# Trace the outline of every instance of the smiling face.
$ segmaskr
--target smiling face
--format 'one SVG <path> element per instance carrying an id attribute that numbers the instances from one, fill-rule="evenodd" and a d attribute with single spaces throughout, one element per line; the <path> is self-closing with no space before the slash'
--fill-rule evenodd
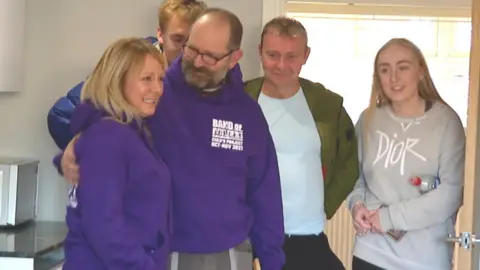
<path id="1" fill-rule="evenodd" d="M 376 75 L 380 83 L 383 93 L 387 99 L 393 103 L 403 104 L 419 99 L 419 84 L 424 74 L 423 69 L 420 65 L 420 61 L 415 56 L 412 51 L 404 46 L 397 44 L 392 44 L 379 53 L 376 65 Z"/>
<path id="2" fill-rule="evenodd" d="M 293 85 L 298 82 L 298 78 L 302 68 L 309 56 L 310 50 L 307 46 L 306 37 L 302 35 L 292 36 L 278 34 L 275 30 L 273 30 L 266 33 L 263 37 L 262 43 L 259 47 L 260 56 L 265 75 L 265 79 L 278 86 Z"/>
<path id="3" fill-rule="evenodd" d="M 164 70 L 158 60 L 150 55 L 146 55 L 144 63 L 142 67 L 136 69 L 134 68 L 129 71 L 125 79 L 124 88 L 124 94 L 126 101 L 136 109 L 142 117 L 147 117 L 154 114 L 159 100 L 163 93 L 163 82 Z"/>
<path id="4" fill-rule="evenodd" d="M 184 53 L 182 59 L 182 67 L 187 83 L 194 87 L 201 89 L 214 88 L 220 85 L 225 78 L 228 71 L 234 67 L 238 62 L 242 55 L 241 49 L 229 49 L 230 35 L 230 27 L 227 23 L 220 24 L 218 19 L 215 18 L 214 15 L 205 15 L 194 24 L 192 28 L 191 34 L 184 48 Z"/>

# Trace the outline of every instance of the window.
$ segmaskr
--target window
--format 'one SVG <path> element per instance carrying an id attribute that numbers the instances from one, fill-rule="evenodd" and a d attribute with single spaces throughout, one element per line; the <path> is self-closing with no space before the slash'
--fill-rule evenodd
<path id="1" fill-rule="evenodd" d="M 414 42 L 422 51 L 427 59 L 428 65 L 435 84 L 442 97 L 457 111 L 465 127 L 466 122 L 468 99 L 468 79 L 471 26 L 469 17 L 428 16 L 408 15 L 386 15 L 365 13 L 361 14 L 337 14 L 329 9 L 330 13 L 308 13 L 292 12 L 286 14 L 302 22 L 306 28 L 309 35 L 309 45 L 312 49 L 310 57 L 300 75 L 310 80 L 322 83 L 329 89 L 344 97 L 344 105 L 355 124 L 361 113 L 368 105 L 371 89 L 374 57 L 379 48 L 390 39 L 396 37 L 405 37 Z"/>

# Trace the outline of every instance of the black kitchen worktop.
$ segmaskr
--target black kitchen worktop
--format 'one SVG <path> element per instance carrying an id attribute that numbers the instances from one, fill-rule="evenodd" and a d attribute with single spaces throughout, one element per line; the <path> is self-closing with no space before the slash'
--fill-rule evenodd
<path id="1" fill-rule="evenodd" d="M 36 221 L 13 228 L 0 227 L 0 257 L 19 258 L 30 258 L 34 260 L 35 269 L 49 269 L 64 260 L 63 249 L 63 242 L 68 231 L 65 222 Z"/>
<path id="2" fill-rule="evenodd" d="M 67 232 L 67 228 L 65 222 L 36 221 L 13 228 L 0 228 L 0 257 L 12 257 L 31 258 L 39 256 L 53 250 L 57 249 L 62 246 L 64 240 Z"/>

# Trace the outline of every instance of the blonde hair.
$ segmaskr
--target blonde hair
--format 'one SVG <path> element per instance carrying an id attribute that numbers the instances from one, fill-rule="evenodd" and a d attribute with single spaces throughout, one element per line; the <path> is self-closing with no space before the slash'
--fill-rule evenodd
<path id="1" fill-rule="evenodd" d="M 437 101 L 449 106 L 441 97 L 437 90 L 431 77 L 425 57 L 421 51 L 414 43 L 407 39 L 403 38 L 394 38 L 390 40 L 380 48 L 375 57 L 374 64 L 374 71 L 373 76 L 372 89 L 369 104 L 364 116 L 363 125 L 364 135 L 368 130 L 368 126 L 373 116 L 376 109 L 382 107 L 382 106 L 391 104 L 391 102 L 385 94 L 380 82 L 378 67 L 378 63 L 380 54 L 392 45 L 398 45 L 410 50 L 417 61 L 423 73 L 423 77 L 419 82 L 418 88 L 419 96 L 424 100 L 433 102 Z"/>
<path id="2" fill-rule="evenodd" d="M 105 111 L 115 120 L 124 123 L 129 123 L 135 118 L 139 118 L 139 114 L 138 110 L 127 102 L 124 95 L 124 85 L 128 74 L 141 70 L 144 64 L 147 55 L 154 57 L 160 64 L 164 73 L 167 65 L 164 58 L 159 51 L 146 40 L 139 38 L 123 38 L 110 45 L 105 51 L 96 66 L 93 72 L 86 81 L 81 92 L 81 101 L 89 101 L 96 107 Z"/>
<path id="3" fill-rule="evenodd" d="M 263 28 L 261 35 L 261 45 L 263 45 L 263 38 L 267 33 L 274 32 L 279 35 L 289 37 L 304 36 L 306 40 L 306 46 L 308 46 L 308 37 L 307 32 L 305 28 L 300 21 L 295 19 L 284 16 L 280 16 L 272 19 L 268 22 L 266 24 Z"/>
<path id="4" fill-rule="evenodd" d="M 161 31 L 165 31 L 170 21 L 174 16 L 178 16 L 182 20 L 188 22 L 191 26 L 194 22 L 207 7 L 207 6 L 203 1 L 187 0 L 165 0 L 159 10 L 158 15 L 158 21 Z"/>

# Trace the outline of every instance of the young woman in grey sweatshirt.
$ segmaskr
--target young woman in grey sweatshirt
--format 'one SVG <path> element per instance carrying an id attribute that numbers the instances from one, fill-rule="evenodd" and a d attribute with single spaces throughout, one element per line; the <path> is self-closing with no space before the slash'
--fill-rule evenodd
<path id="1" fill-rule="evenodd" d="M 450 270 L 452 266 L 453 245 L 444 241 L 448 234 L 453 233 L 456 214 L 462 203 L 464 170 L 465 136 L 464 129 L 456 112 L 442 100 L 433 83 L 424 57 L 419 49 L 411 42 L 405 39 L 392 39 L 380 49 L 375 59 L 372 94 L 369 108 L 365 110 L 356 126 L 359 143 L 360 175 L 354 189 L 347 199 L 357 233 L 353 255 L 353 270 Z M 410 182 L 411 177 L 419 177 L 426 181 L 436 179 L 436 186 L 424 192 Z"/>

